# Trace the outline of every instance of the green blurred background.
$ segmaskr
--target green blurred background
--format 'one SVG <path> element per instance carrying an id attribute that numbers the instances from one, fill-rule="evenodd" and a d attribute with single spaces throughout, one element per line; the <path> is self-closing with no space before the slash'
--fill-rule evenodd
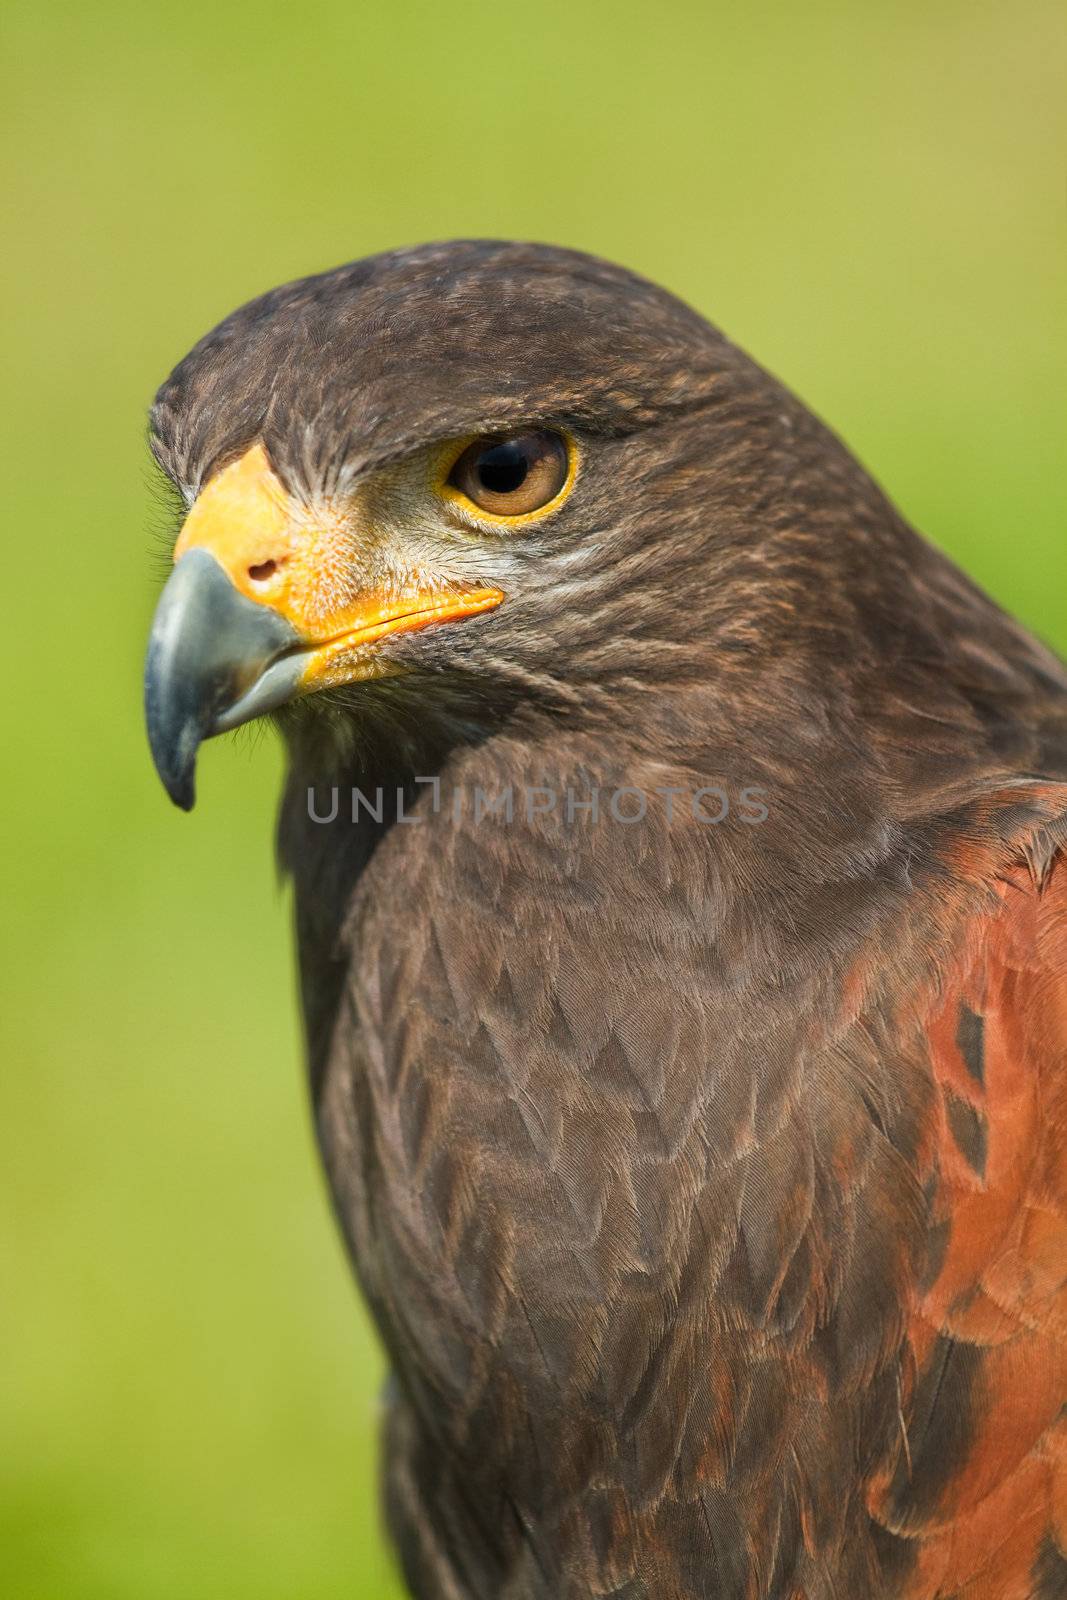
<path id="1" fill-rule="evenodd" d="M 237 303 L 281 280 L 402 243 L 465 233 L 547 238 L 615 257 L 680 292 L 786 379 L 847 438 L 913 520 L 1037 630 L 1067 646 L 1063 471 L 1064 23 L 1057 3 L 646 5 L 402 5 L 50 4 L 4 6 L 4 154 L 9 223 L 4 255 L 5 714 L 0 1229 L 3 1304 L 0 1364 L 0 1595 L 9 1600 L 313 1600 L 398 1594 L 379 1532 L 373 1484 L 379 1357 L 332 1228 L 306 1118 L 285 895 L 274 880 L 271 834 L 280 756 L 270 736 L 217 741 L 202 756 L 199 809 L 189 818 L 171 809 L 150 769 L 140 716 L 141 650 L 163 563 L 142 432 L 152 389 L 194 340 Z"/>

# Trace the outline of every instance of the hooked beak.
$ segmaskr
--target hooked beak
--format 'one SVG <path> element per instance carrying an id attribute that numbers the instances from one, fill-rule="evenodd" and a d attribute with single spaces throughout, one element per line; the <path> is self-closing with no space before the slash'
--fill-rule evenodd
<path id="1" fill-rule="evenodd" d="M 334 509 L 310 517 L 294 506 L 258 444 L 211 479 L 194 504 L 175 549 L 175 565 L 160 597 L 150 633 L 145 670 L 145 708 L 149 744 L 158 773 L 171 799 L 186 811 L 193 807 L 195 765 L 199 743 L 319 688 L 379 675 L 390 668 L 376 659 L 375 645 L 384 636 L 491 610 L 505 598 L 498 589 L 442 590 L 435 586 L 402 590 L 362 586 L 354 570 L 350 527 Z"/>
<path id="2" fill-rule="evenodd" d="M 180 558 L 162 592 L 150 632 L 145 671 L 145 710 L 149 743 L 157 771 L 172 801 L 189 811 L 195 800 L 194 772 L 198 747 L 203 740 L 283 704 L 297 692 L 303 670 L 300 636 L 280 614 L 241 595 L 211 553 L 195 547 Z"/>

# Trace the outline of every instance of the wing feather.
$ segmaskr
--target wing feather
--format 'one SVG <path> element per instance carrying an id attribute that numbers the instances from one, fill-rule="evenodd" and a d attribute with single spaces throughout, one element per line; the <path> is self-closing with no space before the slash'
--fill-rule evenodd
<path id="1" fill-rule="evenodd" d="M 894 1461 L 873 1482 L 868 1504 L 884 1527 L 915 1542 L 915 1558 L 904 1594 L 916 1600 L 1063 1600 L 1067 1556 L 1067 859 L 1056 853 L 1042 870 L 1025 850 L 997 878 L 991 906 L 968 928 L 963 957 L 933 993 L 923 1021 L 935 1083 L 931 1224 L 940 1234 L 935 1272 L 911 1300 L 907 1325 L 902 1410 L 906 1426 Z"/>

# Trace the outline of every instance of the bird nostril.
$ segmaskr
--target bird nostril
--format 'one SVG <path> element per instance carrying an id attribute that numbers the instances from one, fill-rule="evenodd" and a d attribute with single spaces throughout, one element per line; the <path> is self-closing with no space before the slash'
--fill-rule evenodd
<path id="1" fill-rule="evenodd" d="M 269 559 L 261 563 L 250 565 L 247 570 L 249 578 L 256 582 L 261 582 L 273 577 L 279 565 L 275 559 Z"/>

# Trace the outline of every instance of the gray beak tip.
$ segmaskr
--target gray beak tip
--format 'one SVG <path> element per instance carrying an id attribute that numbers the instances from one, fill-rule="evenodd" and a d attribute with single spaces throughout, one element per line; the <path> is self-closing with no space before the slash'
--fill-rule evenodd
<path id="1" fill-rule="evenodd" d="M 183 810 L 190 811 L 195 803 L 195 768 L 199 746 L 207 731 L 193 697 L 159 667 L 152 641 L 147 658 L 144 685 L 145 715 L 149 746 L 157 773 L 170 799 Z"/>
<path id="2" fill-rule="evenodd" d="M 149 744 L 156 771 L 171 801 L 185 811 L 191 811 L 195 802 L 195 766 L 200 737 L 195 725 L 187 725 L 175 735 L 172 728 L 167 727 L 153 714 L 150 701 L 146 707 Z"/>

